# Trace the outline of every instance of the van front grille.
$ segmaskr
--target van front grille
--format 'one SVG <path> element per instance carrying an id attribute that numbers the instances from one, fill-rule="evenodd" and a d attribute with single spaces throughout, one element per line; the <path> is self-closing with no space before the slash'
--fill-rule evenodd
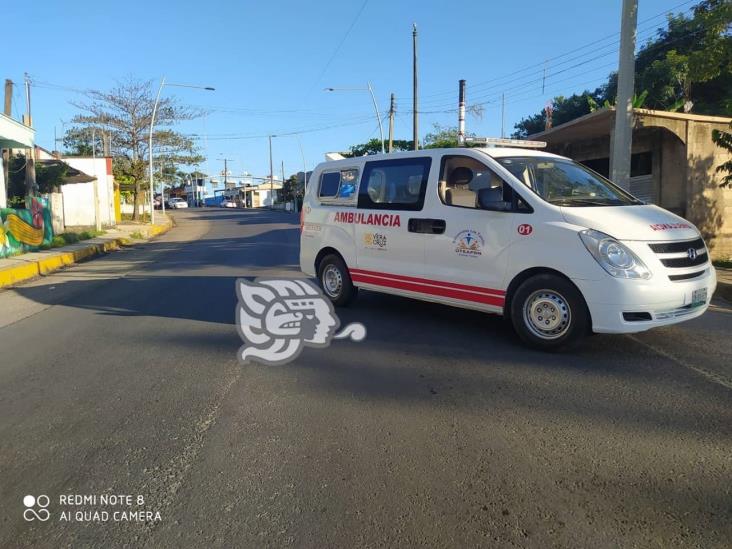
<path id="1" fill-rule="evenodd" d="M 662 265 L 667 268 L 667 273 L 671 281 L 680 281 L 689 280 L 703 275 L 706 271 L 706 269 L 690 272 L 685 272 L 687 269 L 708 264 L 709 259 L 706 247 L 702 238 L 698 238 L 693 240 L 666 242 L 662 242 L 648 243 L 649 247 L 658 255 L 658 258 Z"/>
<path id="2" fill-rule="evenodd" d="M 669 275 L 669 279 L 673 281 L 678 281 L 687 280 L 691 279 L 696 278 L 702 275 L 706 272 L 706 269 L 699 271 L 690 273 L 675 275 Z"/>
<path id="3" fill-rule="evenodd" d="M 649 243 L 649 247 L 655 252 L 659 254 L 672 253 L 686 252 L 689 248 L 693 248 L 697 249 L 704 248 L 704 243 L 702 238 L 698 238 L 698 239 L 690 241 L 669 242 L 657 243 Z"/>
<path id="4" fill-rule="evenodd" d="M 667 267 L 674 268 L 679 268 L 692 267 L 705 264 L 707 261 L 707 255 L 705 250 L 702 252 L 698 252 L 695 258 L 692 259 L 689 255 L 683 257 L 667 259 L 661 259 L 662 264 Z"/>

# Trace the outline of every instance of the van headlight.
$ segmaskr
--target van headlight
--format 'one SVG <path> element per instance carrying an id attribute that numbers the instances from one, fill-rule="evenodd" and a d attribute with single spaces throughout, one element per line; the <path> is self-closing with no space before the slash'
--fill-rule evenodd
<path id="1" fill-rule="evenodd" d="M 630 279 L 650 279 L 652 275 L 650 271 L 642 261 L 626 246 L 612 237 L 602 232 L 590 229 L 579 231 L 579 236 L 587 249 L 604 270 L 614 277 Z"/>

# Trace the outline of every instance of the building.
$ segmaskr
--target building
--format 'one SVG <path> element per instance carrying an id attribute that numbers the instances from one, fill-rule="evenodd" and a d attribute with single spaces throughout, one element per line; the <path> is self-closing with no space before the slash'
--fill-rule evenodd
<path id="1" fill-rule="evenodd" d="M 32 149 L 34 145 L 35 131 L 31 128 L 20 123 L 5 115 L 0 114 L 0 147 L 4 152 L 1 163 L 0 176 L 0 208 L 7 208 L 7 179 L 8 159 L 6 151 L 14 149 Z"/>
<path id="2" fill-rule="evenodd" d="M 60 203 L 58 197 L 52 196 L 52 209 L 57 211 L 60 207 L 64 213 L 61 218 L 64 227 L 71 227 L 94 226 L 98 214 L 100 224 L 104 226 L 112 226 L 118 222 L 115 205 L 116 199 L 111 157 L 85 157 L 63 156 L 46 150 L 40 147 L 35 147 L 36 162 L 43 163 L 63 162 L 69 166 L 69 172 L 60 188 L 61 192 Z"/>
<path id="3" fill-rule="evenodd" d="M 218 205 L 224 198 L 232 200 L 242 207 L 250 208 L 269 207 L 274 207 L 278 200 L 279 191 L 282 189 L 282 182 L 275 178 L 272 183 L 264 182 L 254 185 L 246 185 L 234 187 L 228 189 L 214 190 L 214 199 L 207 201 L 207 204 Z"/>
<path id="4" fill-rule="evenodd" d="M 721 176 L 715 169 L 729 158 L 728 152 L 714 144 L 711 137 L 713 129 L 728 130 L 731 118 L 641 109 L 634 109 L 634 124 L 631 163 L 630 192 L 639 198 L 667 209 L 691 221 L 702 231 L 714 258 L 726 258 L 732 256 L 732 189 L 720 189 Z M 532 136 L 528 138 L 547 142 L 547 151 L 575 159 L 607 177 L 609 173 L 615 109 L 599 110 Z"/>

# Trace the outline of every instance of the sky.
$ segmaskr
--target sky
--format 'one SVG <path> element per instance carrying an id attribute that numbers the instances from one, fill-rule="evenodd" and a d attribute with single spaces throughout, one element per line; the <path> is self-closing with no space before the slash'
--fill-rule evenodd
<path id="1" fill-rule="evenodd" d="M 70 119 L 80 111 L 71 103 L 84 100 L 83 89 L 107 90 L 126 78 L 160 81 L 214 87 L 215 91 L 166 86 L 162 94 L 207 111 L 206 116 L 180 124 L 176 129 L 195 138 L 207 160 L 200 168 L 213 176 L 221 172 L 226 157 L 233 176 L 248 173 L 265 178 L 269 171 L 268 135 L 278 135 L 272 140 L 275 172 L 279 175 L 283 161 L 286 175 L 317 165 L 329 151 L 341 151 L 380 135 L 367 84 L 373 87 L 382 118 L 387 115 L 390 93 L 396 93 L 395 139 L 412 139 L 412 23 L 418 24 L 420 139 L 437 124 L 455 127 L 458 79 L 467 79 L 467 103 L 482 103 L 482 117 L 467 116 L 467 129 L 480 136 L 501 136 L 502 120 L 506 136 L 521 118 L 539 111 L 555 95 L 567 95 L 600 86 L 617 64 L 621 0 L 528 0 L 509 2 L 486 0 L 450 2 L 431 0 L 249 1 L 131 0 L 121 3 L 80 0 L 36 0 L 26 3 L 12 2 L 3 9 L 4 26 L 3 40 L 10 47 L 0 64 L 0 77 L 15 81 L 13 117 L 20 117 L 26 106 L 22 83 L 26 71 L 32 79 L 32 111 L 38 145 L 53 150 L 55 134 L 60 138 Z M 639 0 L 638 46 L 664 25 L 667 11 L 686 12 L 697 2 L 678 0 Z M 351 90 L 325 92 L 326 86 Z"/>

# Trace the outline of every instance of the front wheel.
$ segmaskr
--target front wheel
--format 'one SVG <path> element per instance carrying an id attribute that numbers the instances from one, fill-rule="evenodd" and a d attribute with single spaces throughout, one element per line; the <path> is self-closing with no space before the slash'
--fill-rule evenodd
<path id="1" fill-rule="evenodd" d="M 578 343 L 590 330 L 590 317 L 584 298 L 576 287 L 564 278 L 550 274 L 541 274 L 533 277 L 523 282 L 516 291 L 511 302 L 511 318 L 515 331 L 524 342 L 535 348 L 542 350 L 553 350 L 570 347 Z"/>
<path id="2" fill-rule="evenodd" d="M 331 254 L 322 259 L 318 267 L 318 279 L 321 287 L 326 296 L 337 306 L 343 306 L 347 305 L 356 297 L 357 289 L 353 284 L 347 267 L 342 259 L 338 255 Z"/>

